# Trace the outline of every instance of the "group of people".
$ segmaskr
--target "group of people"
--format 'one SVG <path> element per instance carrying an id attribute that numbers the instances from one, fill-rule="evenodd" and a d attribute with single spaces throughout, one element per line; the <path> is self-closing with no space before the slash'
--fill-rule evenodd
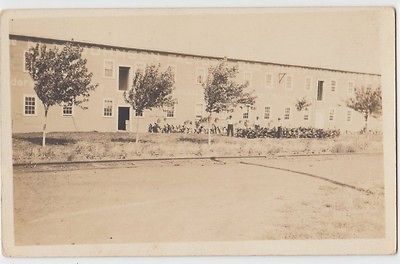
<path id="1" fill-rule="evenodd" d="M 166 119 L 162 120 L 158 120 L 156 122 L 149 124 L 148 129 L 148 133 L 187 133 L 185 134 L 195 133 L 199 134 L 204 133 L 208 133 L 208 126 L 207 122 L 203 120 L 191 121 L 186 121 L 181 125 L 177 125 L 169 124 Z M 233 119 L 232 115 L 227 117 L 226 122 L 221 122 L 221 120 L 217 118 L 213 119 L 211 123 L 210 132 L 213 134 L 225 134 L 232 137 L 234 136 L 237 129 L 247 129 L 254 128 L 257 132 L 261 127 L 260 120 L 258 116 L 256 117 L 255 121 L 251 124 L 248 119 L 240 120 L 237 122 Z M 277 126 L 278 136 L 282 134 L 282 126 L 280 122 L 280 118 L 278 118 L 278 122 Z"/>

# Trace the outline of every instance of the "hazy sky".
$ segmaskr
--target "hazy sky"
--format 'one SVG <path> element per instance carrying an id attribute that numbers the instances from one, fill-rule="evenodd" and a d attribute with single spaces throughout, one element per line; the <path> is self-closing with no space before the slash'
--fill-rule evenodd
<path id="1" fill-rule="evenodd" d="M 378 9 L 359 9 L 349 8 L 340 10 L 336 9 L 315 10 L 311 9 L 284 10 L 280 9 L 257 11 L 249 9 L 245 12 L 219 11 L 208 12 L 204 11 L 185 14 L 181 11 L 174 10 L 157 15 L 144 12 L 138 12 L 123 16 L 34 18 L 28 19 L 15 18 L 10 23 L 10 33 L 65 39 L 71 39 L 123 46 L 208 55 L 225 56 L 233 58 L 250 59 L 281 63 L 304 65 L 365 72 L 380 73 L 379 57 L 380 49 L 379 39 L 381 14 Z"/>

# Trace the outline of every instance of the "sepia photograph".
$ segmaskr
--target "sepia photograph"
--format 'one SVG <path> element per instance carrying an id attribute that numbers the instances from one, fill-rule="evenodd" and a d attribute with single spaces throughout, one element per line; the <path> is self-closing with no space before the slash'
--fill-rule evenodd
<path id="1" fill-rule="evenodd" d="M 343 7 L 339 8 L 233 8 L 187 9 L 65 10 L 9 10 L 2 13 L 1 46 L 2 160 L 2 228 L 3 254 L 10 256 L 146 255 L 395 254 L 396 250 L 395 29 L 394 9 L 382 7 Z"/>

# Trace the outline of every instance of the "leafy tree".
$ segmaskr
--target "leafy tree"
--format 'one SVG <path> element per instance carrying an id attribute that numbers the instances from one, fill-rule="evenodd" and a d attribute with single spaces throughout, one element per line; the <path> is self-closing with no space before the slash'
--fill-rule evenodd
<path id="1" fill-rule="evenodd" d="M 214 113 L 218 113 L 232 109 L 238 105 L 254 105 L 256 97 L 249 93 L 244 91 L 248 86 L 248 82 L 241 84 L 238 83 L 234 80 L 239 72 L 237 65 L 229 66 L 226 59 L 224 59 L 215 66 L 209 68 L 207 80 L 203 83 L 206 106 L 205 110 L 208 114 L 208 144 L 211 145 L 211 133 L 210 133 L 212 114 Z"/>
<path id="2" fill-rule="evenodd" d="M 363 114 L 365 122 L 364 132 L 367 132 L 368 124 L 368 120 L 369 116 L 373 115 L 377 116 L 381 115 L 382 109 L 382 95 L 380 87 L 375 88 L 369 87 L 365 88 L 366 87 L 356 88 L 355 91 L 354 97 L 348 99 L 346 102 L 346 106 L 358 112 Z"/>
<path id="3" fill-rule="evenodd" d="M 302 111 L 309 107 L 310 105 L 311 107 L 311 101 L 310 103 L 306 97 L 303 97 L 299 99 L 298 98 L 296 103 L 295 106 L 298 111 Z"/>
<path id="4" fill-rule="evenodd" d="M 137 113 L 142 113 L 145 109 L 160 108 L 166 106 L 172 106 L 174 102 L 171 95 L 174 87 L 174 75 L 170 66 L 163 72 L 160 71 L 160 65 L 148 65 L 144 71 L 140 70 L 136 71 L 135 75 L 134 75 L 132 87 L 124 92 L 124 98 L 126 102 L 130 104 Z M 139 142 L 139 118 L 137 118 L 136 131 L 136 143 Z"/>
<path id="5" fill-rule="evenodd" d="M 83 49 L 72 41 L 66 43 L 61 49 L 57 47 L 49 48 L 44 44 L 37 44 L 29 49 L 27 54 L 25 63 L 28 71 L 34 82 L 34 89 L 37 95 L 44 107 L 44 120 L 42 142 L 42 146 L 45 146 L 46 140 L 46 135 L 47 117 L 50 107 L 56 105 L 72 105 L 79 106 L 83 109 L 88 109 L 81 104 L 87 102 L 90 95 L 90 91 L 94 90 L 99 84 L 92 84 L 92 73 L 89 73 L 86 66 L 87 60 L 81 57 Z"/>

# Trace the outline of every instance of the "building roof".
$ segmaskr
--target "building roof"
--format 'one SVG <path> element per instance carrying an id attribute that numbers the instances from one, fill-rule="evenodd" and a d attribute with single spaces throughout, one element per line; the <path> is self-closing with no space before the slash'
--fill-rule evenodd
<path id="1" fill-rule="evenodd" d="M 106 49 L 115 49 L 125 51 L 131 51 L 151 53 L 155 53 L 163 55 L 170 55 L 186 57 L 190 57 L 210 59 L 219 60 L 225 57 L 210 56 L 204 55 L 183 53 L 157 50 L 135 48 L 129 47 L 118 46 L 103 44 L 88 42 L 77 41 L 73 40 L 73 42 L 81 46 L 96 47 Z M 355 74 L 375 76 L 380 76 L 380 74 L 354 71 L 350 71 L 335 69 L 319 67 L 307 66 L 288 64 L 276 63 L 263 61 L 253 60 L 240 59 L 236 58 L 227 58 L 228 61 L 235 62 L 253 63 L 257 64 L 268 65 L 272 65 L 284 67 L 290 67 L 306 69 L 327 71 L 343 73 Z M 44 37 L 30 36 L 24 35 L 10 34 L 9 37 L 10 39 L 19 40 L 50 43 L 57 44 L 64 44 L 70 41 L 66 40 L 56 39 Z"/>

